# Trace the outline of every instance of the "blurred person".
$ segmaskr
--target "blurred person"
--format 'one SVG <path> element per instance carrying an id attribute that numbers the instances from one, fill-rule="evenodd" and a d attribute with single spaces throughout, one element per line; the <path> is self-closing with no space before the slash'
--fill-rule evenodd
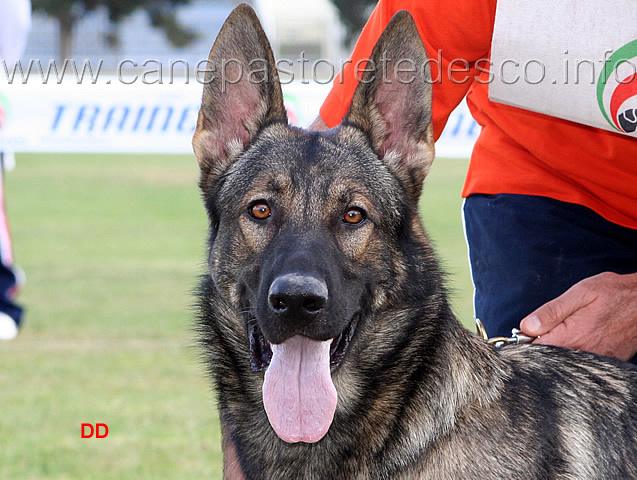
<path id="1" fill-rule="evenodd" d="M 380 0 L 363 30 L 351 57 L 321 108 L 319 116 L 310 128 L 321 129 L 336 127 L 347 113 L 357 82 L 355 66 L 369 57 L 378 38 L 393 15 L 400 10 L 408 10 L 415 20 L 431 61 L 433 82 L 433 114 L 434 134 L 437 141 L 450 114 L 465 96 L 472 114 L 482 129 L 473 151 L 462 195 L 465 199 L 463 212 L 475 293 L 475 314 L 482 320 L 490 336 L 509 336 L 512 328 L 520 326 L 524 333 L 538 338 L 536 342 L 586 350 L 637 362 L 637 164 L 637 139 L 525 110 L 491 102 L 488 97 L 489 64 L 477 62 L 490 58 L 497 0 L 462 0 L 458 2 L 439 0 Z M 458 59 L 467 60 L 471 70 L 458 72 L 460 80 L 471 75 L 471 81 L 455 81 L 449 68 Z M 436 69 L 436 57 L 440 53 L 441 63 Z"/>
<path id="2" fill-rule="evenodd" d="M 17 336 L 22 317 L 23 309 L 14 302 L 19 288 L 24 282 L 24 273 L 14 264 L 12 248 L 6 213 L 6 203 L 4 184 L 4 171 L 7 160 L 13 153 L 0 150 L 0 340 L 10 340 Z M 5 62 L 6 68 L 10 70 L 14 64 L 23 54 L 31 24 L 31 6 L 29 0 L 0 0 L 0 62 Z M 0 131 L 6 119 L 6 115 L 0 104 Z"/>

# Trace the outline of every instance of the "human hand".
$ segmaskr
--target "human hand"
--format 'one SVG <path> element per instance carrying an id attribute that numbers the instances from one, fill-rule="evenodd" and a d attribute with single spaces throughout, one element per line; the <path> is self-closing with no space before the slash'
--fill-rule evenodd
<path id="1" fill-rule="evenodd" d="M 539 336 L 533 343 L 548 344 L 593 352 L 626 360 L 630 360 L 637 352 L 637 273 L 622 275 L 609 272 L 605 272 L 580 281 L 560 296 L 537 309 L 521 321 L 520 328 L 526 335 Z"/>

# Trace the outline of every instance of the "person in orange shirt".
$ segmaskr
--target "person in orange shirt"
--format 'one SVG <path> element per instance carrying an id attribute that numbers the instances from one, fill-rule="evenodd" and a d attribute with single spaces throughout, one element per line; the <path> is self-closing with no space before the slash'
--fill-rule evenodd
<path id="1" fill-rule="evenodd" d="M 469 108 L 482 129 L 474 148 L 462 195 L 466 198 L 463 210 L 475 289 L 475 311 L 491 336 L 509 335 L 512 327 L 519 327 L 528 335 L 541 337 L 534 341 L 585 350 L 637 362 L 637 152 L 637 139 L 490 101 L 488 97 L 489 63 L 497 0 L 463 0 L 455 3 L 441 0 L 380 0 L 363 30 L 352 55 L 335 83 L 311 129 L 335 128 L 347 112 L 358 81 L 357 66 L 370 55 L 376 41 L 393 15 L 401 9 L 411 12 L 431 60 L 433 88 L 433 120 L 435 139 L 439 137 L 451 112 L 466 95 Z"/>

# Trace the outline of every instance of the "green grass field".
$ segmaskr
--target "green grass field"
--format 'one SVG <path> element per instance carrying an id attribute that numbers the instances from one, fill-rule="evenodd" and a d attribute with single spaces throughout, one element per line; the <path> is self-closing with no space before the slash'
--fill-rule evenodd
<path id="1" fill-rule="evenodd" d="M 203 267 L 206 219 L 196 186 L 197 170 L 193 156 L 18 155 L 18 168 L 7 175 L 6 189 L 16 260 L 27 272 L 27 283 L 19 299 L 27 308 L 24 327 L 16 341 L 0 343 L 0 479 L 92 479 L 177 480 L 221 478 L 221 458 L 217 414 L 208 380 L 204 376 L 191 328 L 191 292 Z M 439 159 L 426 184 L 421 206 L 427 229 L 438 248 L 447 271 L 457 314 L 470 325 L 472 294 L 460 217 L 460 189 L 468 161 Z M 110 434 L 104 439 L 81 439 L 81 423 L 106 423 Z"/>

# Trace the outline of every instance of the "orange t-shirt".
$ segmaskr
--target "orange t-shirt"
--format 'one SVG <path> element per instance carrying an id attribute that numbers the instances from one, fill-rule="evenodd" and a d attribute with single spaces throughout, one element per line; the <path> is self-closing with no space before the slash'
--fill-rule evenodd
<path id="1" fill-rule="evenodd" d="M 473 151 L 462 195 L 507 193 L 543 196 L 588 207 L 610 221 L 633 229 L 637 228 L 637 139 L 532 112 L 491 102 L 488 98 L 489 60 L 497 0 L 462 0 L 456 3 L 445 0 L 380 0 L 363 31 L 352 54 L 352 62 L 345 65 L 342 75 L 336 78 L 332 89 L 320 110 L 320 116 L 329 127 L 337 125 L 348 111 L 357 83 L 355 66 L 359 60 L 368 58 L 378 38 L 393 15 L 404 8 L 412 14 L 431 60 L 433 87 L 433 122 L 435 138 L 439 138 L 449 115 L 466 94 L 470 110 L 482 129 Z M 467 60 L 470 68 L 468 72 L 461 60 Z"/>

